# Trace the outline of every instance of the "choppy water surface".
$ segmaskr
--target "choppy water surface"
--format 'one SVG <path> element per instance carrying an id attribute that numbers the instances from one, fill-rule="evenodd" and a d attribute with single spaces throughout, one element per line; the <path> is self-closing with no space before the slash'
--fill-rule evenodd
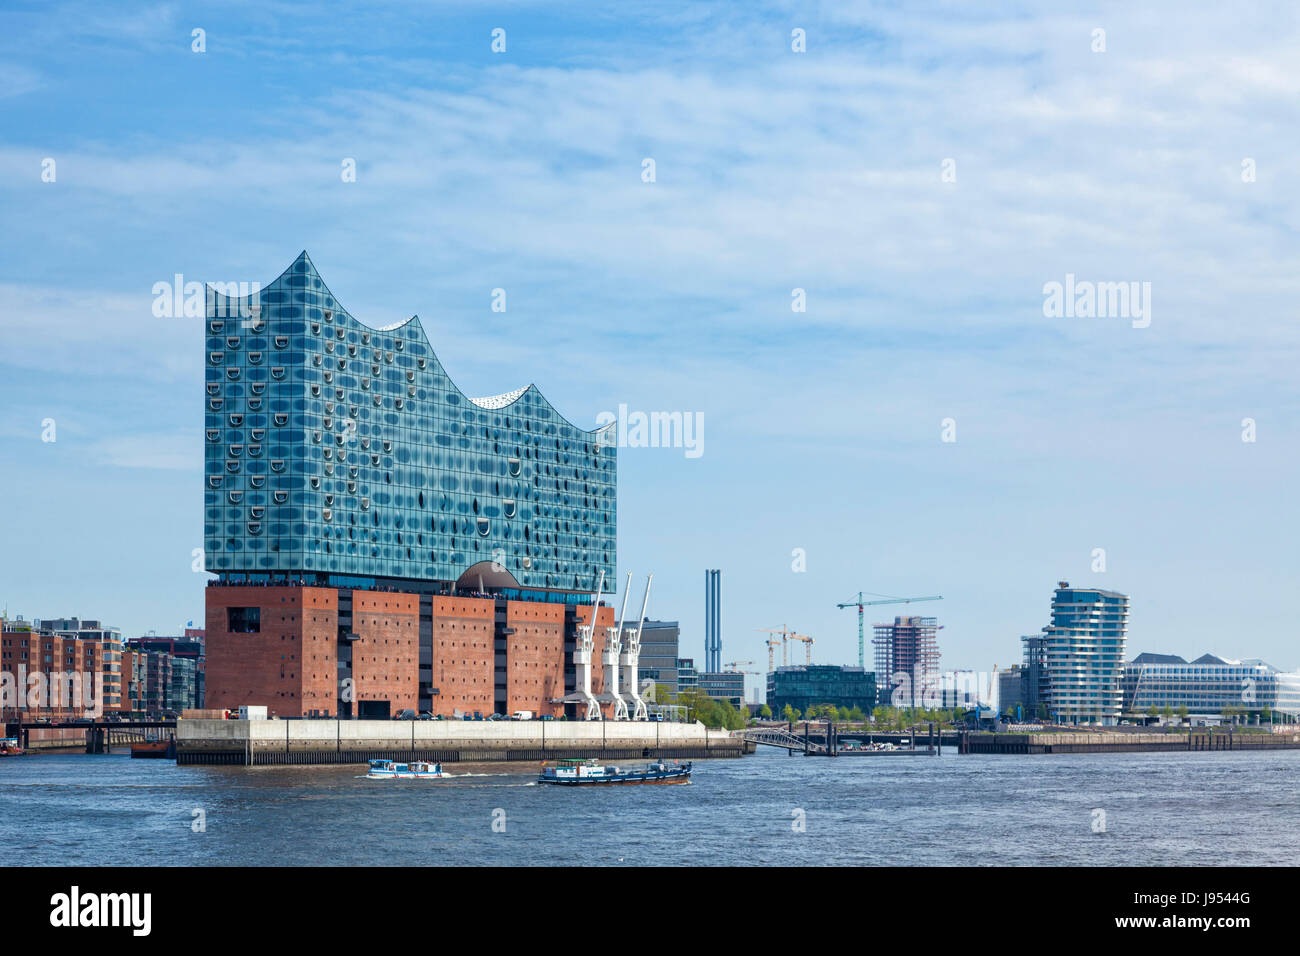
<path id="1" fill-rule="evenodd" d="M 443 781 L 368 781 L 359 767 L 188 767 L 124 756 L 42 755 L 0 760 L 0 842 L 11 865 L 238 865 L 713 864 L 868 865 L 872 864 L 1221 865 L 1300 864 L 1300 752 L 1014 756 L 805 758 L 766 748 L 741 760 L 698 761 L 691 786 L 572 789 L 536 786 L 533 765 L 447 766 L 456 777 Z M 195 810 L 203 810 L 206 832 L 194 832 Z M 1105 810 L 1104 832 L 1094 832 L 1100 820 L 1094 809 Z"/>

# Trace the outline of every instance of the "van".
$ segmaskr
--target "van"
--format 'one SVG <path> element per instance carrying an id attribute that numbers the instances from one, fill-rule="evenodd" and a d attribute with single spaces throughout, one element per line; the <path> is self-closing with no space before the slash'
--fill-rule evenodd
<path id="1" fill-rule="evenodd" d="M 521 710 L 513 713 L 511 717 L 512 720 L 523 721 L 533 720 L 533 712 L 525 710 Z"/>

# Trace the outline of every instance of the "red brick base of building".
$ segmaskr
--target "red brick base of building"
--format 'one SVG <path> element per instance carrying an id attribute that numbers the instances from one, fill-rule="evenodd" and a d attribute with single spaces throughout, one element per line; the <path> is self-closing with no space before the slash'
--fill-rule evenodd
<path id="1" fill-rule="evenodd" d="M 272 717 L 396 716 L 403 711 L 430 710 L 439 717 L 529 711 L 536 715 L 561 716 L 566 689 L 566 639 L 571 648 L 574 625 L 590 618 L 590 604 L 566 616 L 566 605 L 504 599 L 359 590 L 346 591 L 316 586 L 213 585 L 206 589 L 206 705 L 218 709 L 264 704 Z M 604 627 L 613 625 L 613 608 L 601 607 L 597 620 L 597 660 L 605 639 Z M 599 694 L 603 682 L 599 664 L 593 675 L 593 691 Z M 427 688 L 420 685 L 421 663 L 428 671 Z M 427 635 L 421 638 L 422 602 Z M 346 595 L 351 597 L 349 622 Z"/>

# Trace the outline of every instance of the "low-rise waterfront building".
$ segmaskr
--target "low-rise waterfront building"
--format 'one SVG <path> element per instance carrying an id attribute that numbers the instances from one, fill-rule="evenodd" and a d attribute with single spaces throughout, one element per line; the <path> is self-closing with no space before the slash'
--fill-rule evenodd
<path id="1" fill-rule="evenodd" d="M 1300 673 L 1281 671 L 1260 659 L 1234 660 L 1206 654 L 1190 662 L 1176 655 L 1143 653 L 1124 665 L 1122 686 L 1124 714 L 1129 716 L 1170 715 L 1186 716 L 1194 724 L 1225 718 L 1243 718 L 1256 721 L 1266 717 L 1276 722 L 1292 723 L 1300 720 Z"/>
<path id="2" fill-rule="evenodd" d="M 859 708 L 865 713 L 870 713 L 876 702 L 876 674 L 857 666 L 819 665 L 814 664 L 779 667 L 767 674 L 767 688 L 766 701 L 774 716 L 779 717 L 787 705 L 803 713 L 812 706 L 829 704 L 836 707 Z"/>
<path id="3" fill-rule="evenodd" d="M 695 667 L 693 659 L 677 659 L 677 690 L 680 692 L 699 685 L 699 674 Z"/>
<path id="4" fill-rule="evenodd" d="M 655 621 L 647 620 L 642 624 L 639 664 L 639 675 L 642 680 L 650 680 L 676 693 L 678 689 L 677 667 L 680 636 L 679 621 Z"/>
<path id="5" fill-rule="evenodd" d="M 1009 670 L 999 671 L 997 675 L 997 706 L 999 713 L 1014 716 L 1024 716 L 1028 708 L 1028 669 L 1020 665 L 1013 665 Z"/>
<path id="6" fill-rule="evenodd" d="M 739 671 L 720 671 L 700 673 L 698 686 L 710 698 L 727 701 L 733 706 L 739 708 L 744 702 L 744 673 Z"/>

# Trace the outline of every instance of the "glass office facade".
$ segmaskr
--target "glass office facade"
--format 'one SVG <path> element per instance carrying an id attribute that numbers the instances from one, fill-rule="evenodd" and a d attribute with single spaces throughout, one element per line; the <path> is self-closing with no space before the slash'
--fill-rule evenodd
<path id="1" fill-rule="evenodd" d="M 599 433 L 566 422 L 533 386 L 489 398 L 471 399 L 454 386 L 432 350 L 418 318 L 380 330 L 360 324 L 335 300 L 304 252 L 277 280 L 247 299 L 232 299 L 209 289 L 206 318 L 205 543 L 207 570 L 237 581 L 287 575 L 323 584 L 353 578 L 456 582 L 465 573 L 503 587 L 590 592 L 603 569 L 607 594 L 614 587 L 616 534 L 616 448 Z"/>
<path id="2" fill-rule="evenodd" d="M 865 713 L 870 713 L 876 705 L 876 674 L 859 667 L 827 665 L 800 665 L 780 667 L 767 674 L 766 702 L 775 716 L 779 717 L 787 704 L 803 713 L 811 706 L 828 704 L 851 709 L 858 706 Z"/>
<path id="3" fill-rule="evenodd" d="M 1148 715 L 1153 707 L 1159 715 L 1167 711 L 1178 715 L 1184 707 L 1189 717 L 1222 717 L 1226 715 L 1261 715 L 1267 712 L 1277 720 L 1293 721 L 1300 717 L 1300 673 L 1282 672 L 1260 660 L 1234 661 L 1207 654 L 1191 662 L 1169 655 L 1142 654 L 1125 665 L 1123 682 L 1124 712 L 1134 716 Z"/>
<path id="4" fill-rule="evenodd" d="M 642 627 L 639 663 L 639 677 L 643 680 L 652 680 L 657 684 L 665 685 L 674 694 L 678 689 L 678 677 L 679 623 L 675 621 L 652 621 L 646 620 Z"/>

